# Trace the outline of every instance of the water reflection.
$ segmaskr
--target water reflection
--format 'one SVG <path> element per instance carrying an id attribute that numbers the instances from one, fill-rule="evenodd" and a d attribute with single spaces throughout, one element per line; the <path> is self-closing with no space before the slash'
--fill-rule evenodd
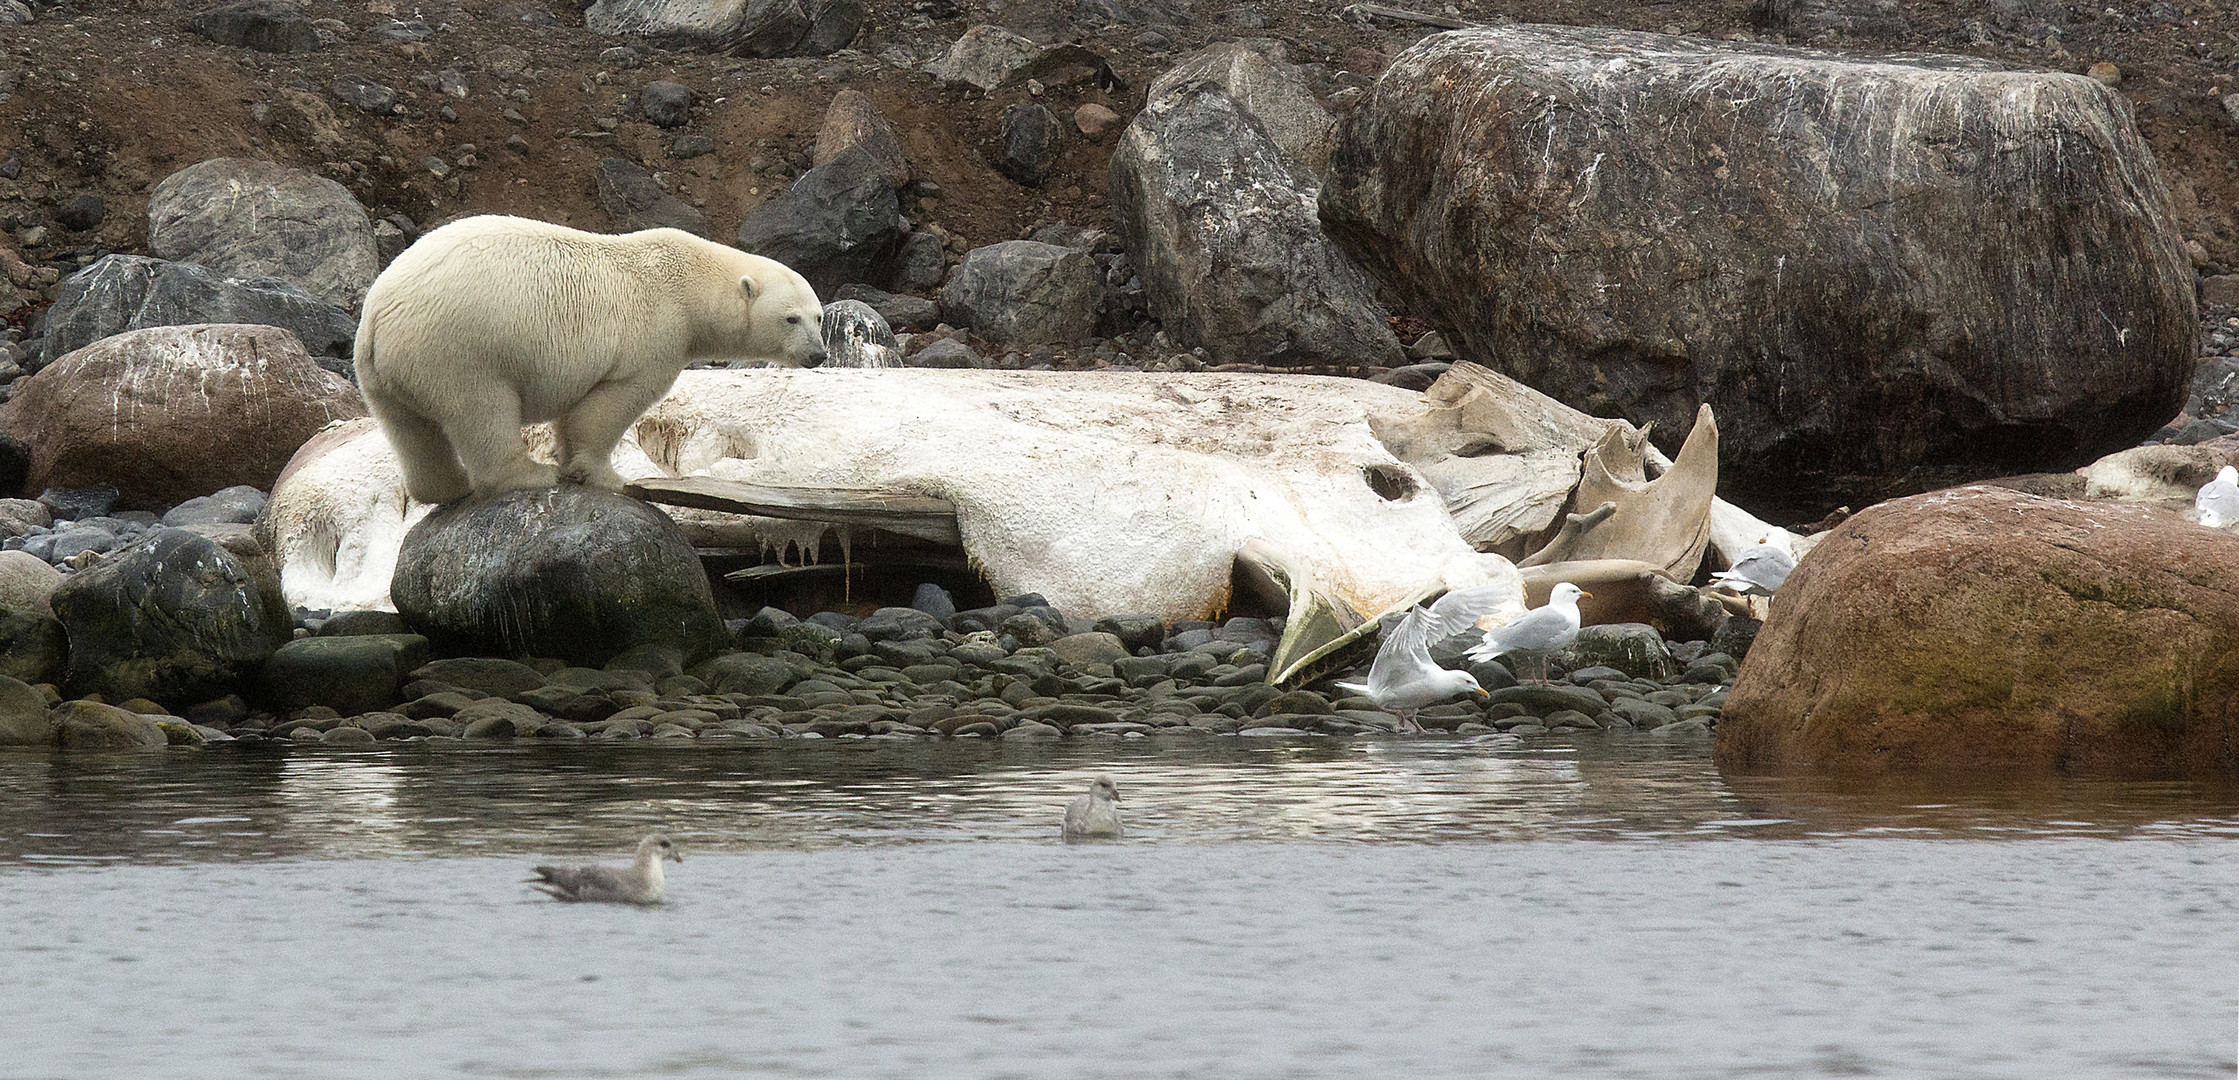
<path id="1" fill-rule="evenodd" d="M 736 850 L 955 840 L 1053 840 L 1062 805 L 1099 772 L 1118 781 L 1131 839 L 1186 844 L 1262 841 L 1416 842 L 1686 837 L 2239 835 L 2239 801 L 2232 789 L 2184 783 L 2066 781 L 1961 787 L 1847 783 L 1816 778 L 1722 778 L 1710 764 L 1707 743 L 1648 738 L 1542 739 L 1521 748 L 1461 740 L 1112 740 L 1053 743 L 831 741 L 728 745 L 513 745 L 439 748 L 408 744 L 351 753 L 271 744 L 150 755 L 0 754 L 0 859 L 23 864 L 622 850 L 647 828 L 665 828 L 703 849 Z"/>

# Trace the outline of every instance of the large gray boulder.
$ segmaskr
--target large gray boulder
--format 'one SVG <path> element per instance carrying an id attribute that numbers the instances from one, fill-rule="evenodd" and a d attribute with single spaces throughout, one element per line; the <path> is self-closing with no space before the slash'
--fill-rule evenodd
<path id="1" fill-rule="evenodd" d="M 277 277 L 292 282 L 325 303 L 354 310 L 380 267 L 372 224 L 364 208 L 340 183 L 268 161 L 216 157 L 174 172 L 151 191 L 147 211 L 149 249 L 160 258 L 198 263 L 229 277 Z"/>
<path id="2" fill-rule="evenodd" d="M 213 323 L 240 323 L 276 326 L 290 331 L 322 366 L 347 375 L 357 320 L 343 309 L 321 301 L 280 278 L 227 278 L 201 265 L 130 255 L 109 255 L 65 278 L 43 324 L 43 357 L 50 361 L 102 338 L 147 327 Z"/>
<path id="3" fill-rule="evenodd" d="M 1279 44 L 1263 39 L 1259 43 L 1227 42 L 1212 45 L 1191 55 L 1152 82 L 1148 98 L 1155 100 L 1190 82 L 1202 81 L 1217 86 L 1258 123 L 1288 161 L 1313 176 L 1325 168 L 1336 118 L 1315 98 L 1297 66 L 1282 61 Z"/>
<path id="4" fill-rule="evenodd" d="M 0 429 L 30 447 L 28 489 L 81 488 L 104 482 L 116 486 L 121 506 L 156 510 L 238 484 L 268 491 L 294 452 L 331 421 L 366 415 L 362 400 L 350 382 L 317 366 L 291 333 L 270 326 L 200 325 L 155 327 L 103 338 L 14 383 L 11 400 L 0 406 Z"/>
<path id="5" fill-rule="evenodd" d="M 637 645 L 664 645 L 679 649 L 691 663 L 725 644 L 725 630 L 704 571 L 684 532 L 658 508 L 617 494 L 571 485 L 464 499 L 438 508 L 410 530 L 403 541 L 390 592 L 400 615 L 440 651 L 484 655 L 556 658 L 593 668 Z"/>
<path id="6" fill-rule="evenodd" d="M 1401 55 L 1341 126 L 1319 203 L 1324 227 L 1416 313 L 1440 327 L 1460 356 L 1495 367 L 1588 412 L 1655 424 L 1659 441 L 1683 436 L 1700 403 L 1715 406 L 1721 434 L 1721 493 L 1737 501 L 1811 509 L 2001 474 L 2066 470 L 2140 441 L 2181 407 L 2195 323 L 2192 276 L 2161 177 L 2119 94 L 2092 79 L 1951 57 L 1871 58 L 1592 28 L 1514 26 L 1434 35 Z"/>
<path id="7" fill-rule="evenodd" d="M 888 167 L 863 147 L 851 147 L 825 163 L 816 165 L 782 192 L 745 215 L 737 229 L 737 247 L 784 263 L 808 280 L 820 296 L 830 296 L 843 284 L 860 283 L 883 287 L 890 279 L 905 230 L 898 197 Z"/>
<path id="8" fill-rule="evenodd" d="M 661 44 L 690 46 L 757 57 L 818 56 L 828 54 L 851 43 L 869 16 L 865 0 L 597 0 L 584 11 L 585 26 L 595 34 L 637 38 Z"/>
<path id="9" fill-rule="evenodd" d="M 945 83 L 961 83 L 991 92 L 1032 63 L 1041 54 L 1041 48 L 1031 39 L 997 26 L 983 24 L 971 27 L 952 45 L 948 53 L 928 66 L 927 71 Z"/>
<path id="10" fill-rule="evenodd" d="M 822 331 L 827 353 L 824 367 L 841 368 L 878 368 L 903 366 L 899 344 L 886 319 L 871 305 L 862 301 L 849 299 L 826 304 L 823 313 Z"/>
<path id="11" fill-rule="evenodd" d="M 72 575 L 52 597 L 52 605 L 69 638 L 68 686 L 73 693 L 99 692 L 111 701 L 145 697 L 175 709 L 235 692 L 279 646 L 290 640 L 294 623 L 273 579 L 206 538 L 182 529 L 163 529 L 144 542 Z"/>
<path id="12" fill-rule="evenodd" d="M 1112 207 L 1147 294 L 1150 309 L 1177 342 L 1206 348 L 1218 363 L 1396 366 L 1404 356 L 1368 279 L 1320 230 L 1311 194 L 1261 125 L 1210 81 L 1187 81 L 1149 103 L 1130 125 L 1111 158 L 1109 188 Z"/>
<path id="13" fill-rule="evenodd" d="M 950 322 L 968 327 L 984 339 L 1006 344 L 1070 343 L 1094 334 L 1103 292 L 1102 277 L 1091 257 L 1079 250 L 1019 239 L 973 249 L 955 269 L 939 294 L 943 315 Z"/>

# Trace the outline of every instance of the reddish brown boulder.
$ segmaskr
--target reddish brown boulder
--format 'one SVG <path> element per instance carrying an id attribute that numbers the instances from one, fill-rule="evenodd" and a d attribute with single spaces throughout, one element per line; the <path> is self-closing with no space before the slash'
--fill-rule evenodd
<path id="1" fill-rule="evenodd" d="M 105 481 L 118 487 L 123 507 L 161 508 L 241 483 L 268 491 L 294 451 L 329 422 L 367 414 L 352 383 L 317 366 L 293 333 L 273 327 L 239 324 L 152 327 L 103 339 L 66 355 L 16 385 L 15 394 L 0 412 L 0 428 L 32 448 L 27 490 L 82 487 Z"/>
<path id="2" fill-rule="evenodd" d="M 1715 757 L 1722 770 L 1747 772 L 1805 769 L 1865 773 L 2069 773 L 2140 776 L 2239 776 L 2239 538 L 2151 508 L 2042 498 L 2000 488 L 1973 485 L 1870 507 L 1829 534 L 1786 581 L 1742 667 L 1718 728 Z"/>

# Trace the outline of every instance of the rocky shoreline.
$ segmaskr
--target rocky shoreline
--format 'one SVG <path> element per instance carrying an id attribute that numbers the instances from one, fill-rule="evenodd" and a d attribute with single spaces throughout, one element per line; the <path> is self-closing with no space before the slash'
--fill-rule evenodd
<path id="1" fill-rule="evenodd" d="M 66 702 L 55 685 L 0 680 L 0 742 L 101 748 L 282 740 L 345 746 L 389 741 L 882 738 L 889 739 L 1372 736 L 1398 733 L 1398 718 L 1321 680 L 1288 692 L 1263 681 L 1281 621 L 1245 618 L 1164 626 L 1147 616 L 1099 620 L 1095 629 L 1060 634 L 1075 622 L 1028 594 L 942 620 L 913 608 L 884 608 L 863 619 L 828 611 L 800 621 L 774 607 L 736 625 L 737 642 L 753 650 L 729 651 L 685 671 L 675 649 L 651 645 L 628 651 L 602 668 L 568 667 L 561 661 L 466 657 L 426 660 L 426 639 L 402 631 L 401 619 L 364 613 L 326 622 L 274 655 L 252 695 L 264 700 L 320 701 L 274 712 L 233 694 L 173 713 L 145 698 L 106 704 L 98 694 Z M 1519 684 L 1506 667 L 1490 661 L 1467 665 L 1491 697 L 1426 707 L 1417 719 L 1429 734 L 1467 736 L 1651 732 L 1663 736 L 1706 736 L 1716 723 L 1739 661 L 1706 642 L 1670 643 L 1638 624 L 1596 627 L 1555 662 L 1547 685 Z M 384 707 L 347 712 L 381 691 L 384 672 L 390 680 Z M 395 661 L 417 664 L 396 675 Z"/>

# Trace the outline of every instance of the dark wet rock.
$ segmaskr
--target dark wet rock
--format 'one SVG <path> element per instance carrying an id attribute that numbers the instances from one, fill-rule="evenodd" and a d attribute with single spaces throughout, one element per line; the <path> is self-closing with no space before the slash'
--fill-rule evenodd
<path id="1" fill-rule="evenodd" d="M 853 284 L 840 288 L 833 298 L 837 301 L 858 301 L 875 310 L 889 328 L 914 329 L 930 328 L 939 321 L 939 305 L 934 301 L 923 297 L 891 293 L 865 285 Z M 827 304 L 827 320 L 831 319 L 830 310 L 832 305 Z"/>
<path id="2" fill-rule="evenodd" d="M 637 98 L 638 111 L 650 122 L 662 128 L 679 128 L 689 122 L 695 96 L 689 88 L 679 83 L 666 80 L 656 80 L 646 85 Z"/>
<path id="3" fill-rule="evenodd" d="M 1519 685 L 1491 691 L 1487 705 L 1494 705 L 1511 702 L 1522 705 L 1534 715 L 1543 715 L 1559 709 L 1573 709 L 1590 714 L 1601 711 L 1608 706 L 1607 699 L 1599 693 L 1586 687 L 1568 686 L 1557 683 L 1543 686 L 1535 685 Z"/>
<path id="4" fill-rule="evenodd" d="M 402 617 L 393 612 L 366 610 L 340 612 L 322 621 L 315 631 L 316 636 L 327 637 L 343 636 L 405 634 L 411 632 Z"/>
<path id="5" fill-rule="evenodd" d="M 1854 56 L 1596 28 L 1513 25 L 1433 35 L 1400 56 L 1341 125 L 1319 204 L 1324 227 L 1464 358 L 1492 365 L 1589 413 L 1654 423 L 1659 443 L 1686 432 L 1700 404 L 1715 406 L 1721 435 L 1720 492 L 1739 501 L 1823 508 L 1989 476 L 2070 468 L 2135 443 L 2178 411 L 2193 357 L 2193 274 L 2164 184 L 2119 92 L 2079 74 L 2011 71 L 1971 58 Z M 1735 103 L 1712 118 L 1704 100 Z"/>
<path id="6" fill-rule="evenodd" d="M 438 508 L 410 530 L 402 545 L 391 593 L 403 618 L 444 652 L 551 657 L 586 666 L 599 666 L 625 649 L 648 644 L 672 646 L 694 662 L 723 645 L 726 636 L 705 573 L 683 531 L 661 511 L 634 499 L 585 487 L 567 486 L 468 498 Z"/>
<path id="7" fill-rule="evenodd" d="M 918 585 L 911 607 L 927 614 L 944 623 L 955 614 L 954 600 L 948 590 L 937 584 L 928 582 Z"/>
<path id="8" fill-rule="evenodd" d="M 1623 672 L 1626 676 L 1659 680 L 1678 673 L 1679 667 L 1671 656 L 1663 636 L 1652 626 L 1634 623 L 1620 623 L 1582 627 L 1562 659 L 1564 665 L 1572 668 L 1601 665 Z"/>
<path id="9" fill-rule="evenodd" d="M 109 698 L 146 697 L 170 705 L 202 701 L 233 691 L 291 636 L 293 621 L 273 579 L 206 539 L 185 530 L 164 529 L 149 540 L 76 573 L 53 595 L 52 604 L 70 639 L 68 682 L 75 692 L 98 692 Z"/>
<path id="10" fill-rule="evenodd" d="M 774 658 L 741 653 L 717 657 L 694 669 L 694 674 L 707 683 L 712 693 L 726 694 L 764 695 L 778 693 L 798 681 L 798 675 L 792 665 Z"/>
<path id="11" fill-rule="evenodd" d="M 253 523 L 262 511 L 267 500 L 264 492 L 251 485 L 235 485 L 205 496 L 198 496 L 178 504 L 162 515 L 161 524 L 168 526 L 181 527 L 190 525 L 231 523 L 242 524 Z"/>
<path id="12" fill-rule="evenodd" d="M 1146 648 L 1156 649 L 1166 637 L 1166 627 L 1162 619 L 1154 615 L 1138 615 L 1106 616 L 1093 624 L 1094 630 L 1115 635 L 1130 651 Z"/>
<path id="13" fill-rule="evenodd" d="M 736 240 L 740 248 L 784 263 L 805 277 L 821 296 L 833 295 L 840 286 L 851 283 L 885 285 L 893 275 L 895 257 L 905 229 L 896 192 L 879 160 L 857 147 L 811 169 L 781 193 L 749 212 L 739 225 Z"/>
<path id="14" fill-rule="evenodd" d="M 878 609 L 858 623 L 855 629 L 873 642 L 931 637 L 943 630 L 940 621 L 927 613 L 906 607 L 888 607 Z"/>
<path id="15" fill-rule="evenodd" d="M 433 661 L 408 673 L 413 679 L 430 681 L 476 692 L 484 696 L 511 697 L 545 684 L 545 676 L 527 665 L 511 660 L 481 657 L 461 657 Z"/>
<path id="16" fill-rule="evenodd" d="M 309 18 L 298 5 L 270 0 L 242 0 L 219 5 L 194 16 L 189 25 L 194 32 L 217 44 L 241 47 L 268 53 L 309 53 L 317 50 L 321 44 Z"/>
<path id="17" fill-rule="evenodd" d="M 47 509 L 55 521 L 76 521 L 108 515 L 120 500 L 120 493 L 115 486 L 104 482 L 73 488 L 49 488 L 43 491 L 35 502 Z"/>
<path id="18" fill-rule="evenodd" d="M 353 384 L 318 367 L 291 333 L 272 327 L 233 324 L 149 328 L 102 339 L 13 384 L 13 395 L 0 410 L 0 424 L 31 447 L 28 484 L 36 488 L 79 488 L 99 482 L 114 483 L 127 507 L 168 506 L 238 484 L 268 490 L 294 451 L 331 421 L 364 415 L 364 406 Z"/>
<path id="19" fill-rule="evenodd" d="M 51 713 L 45 696 L 24 681 L 8 676 L 0 676 L 0 746 L 50 746 L 56 744 L 59 734 L 59 718 Z"/>
<path id="20" fill-rule="evenodd" d="M 1727 620 L 1709 640 L 1711 649 L 1739 660 L 1744 660 L 1763 625 L 1762 621 L 1752 618 L 1737 617 Z"/>
<path id="21" fill-rule="evenodd" d="M 28 683 L 57 682 L 63 677 L 68 659 L 68 641 L 63 625 L 53 615 L 40 611 L 0 607 L 0 676 Z"/>
<path id="22" fill-rule="evenodd" d="M 379 267 L 371 221 L 362 205 L 342 185 L 303 171 L 267 162 L 217 157 L 172 173 L 151 191 L 147 209 L 149 250 L 160 258 L 198 263 L 227 276 L 278 278 L 292 282 L 323 302 L 354 310 Z"/>
<path id="23" fill-rule="evenodd" d="M 598 199 L 619 230 L 628 231 L 665 227 L 678 229 L 704 236 L 710 231 L 704 213 L 662 187 L 649 170 L 625 158 L 605 157 L 593 171 Z"/>
<path id="24" fill-rule="evenodd" d="M 1061 121 L 1049 108 L 1038 103 L 1019 103 L 1006 108 L 1001 120 L 1000 140 L 1001 150 L 995 161 L 997 169 L 1022 185 L 1039 188 L 1056 164 L 1062 147 L 1063 133 Z"/>
<path id="25" fill-rule="evenodd" d="M 686 665 L 687 655 L 684 650 L 672 644 L 661 642 L 647 642 L 630 646 L 607 660 L 605 668 L 608 672 L 642 674 L 653 682 L 682 674 Z M 691 657 L 695 662 L 704 652 Z"/>
<path id="26" fill-rule="evenodd" d="M 256 685 L 271 709 L 287 713 L 314 705 L 322 705 L 348 715 L 387 709 L 399 703 L 406 674 L 428 663 L 427 639 L 410 634 L 300 638 L 281 646 L 264 664 Z"/>
<path id="27" fill-rule="evenodd" d="M 461 726 L 461 736 L 471 739 L 490 738 L 508 738 L 534 734 L 551 719 L 525 704 L 498 699 L 482 699 L 460 709 L 451 719 Z"/>
<path id="28" fill-rule="evenodd" d="M 1048 642 L 1048 646 L 1060 661 L 1075 668 L 1085 669 L 1094 666 L 1110 667 L 1118 661 L 1131 658 L 1130 650 L 1116 635 L 1106 632 L 1095 631 L 1087 633 L 1068 635 Z"/>
<path id="29" fill-rule="evenodd" d="M 102 338 L 145 327 L 216 323 L 239 323 L 275 326 L 291 331 L 328 370 L 345 370 L 357 322 L 347 311 L 314 298 L 291 283 L 276 278 L 230 278 L 196 264 L 129 255 L 108 255 L 65 279 L 45 319 L 40 354 L 46 363 Z"/>
<path id="30" fill-rule="evenodd" d="M 1366 276 L 1322 234 L 1308 191 L 1265 131 L 1227 95 L 1209 83 L 1193 82 L 1153 100 L 1131 123 L 1111 158 L 1109 185 L 1112 207 L 1154 313 L 1177 343 L 1206 348 L 1218 363 L 1396 365 L 1404 355 Z"/>
<path id="31" fill-rule="evenodd" d="M 1080 251 L 1032 241 L 1010 241 L 973 249 L 951 274 L 939 297 L 946 320 L 970 328 L 982 338 L 1005 344 L 1070 343 L 1092 335 L 1096 326 L 1102 292 L 1101 278 L 1092 259 Z"/>
<path id="32" fill-rule="evenodd" d="M 59 742 L 63 747 L 75 749 L 153 749 L 168 746 L 170 741 L 162 726 L 152 719 L 116 706 L 89 701 L 65 701 L 53 711 L 59 723 Z"/>
<path id="33" fill-rule="evenodd" d="M 948 255 L 939 237 L 930 231 L 917 230 L 906 235 L 896 256 L 892 288 L 901 293 L 920 294 L 932 291 L 942 282 L 948 270 Z M 911 325 L 888 312 L 889 321 L 898 326 Z"/>
<path id="34" fill-rule="evenodd" d="M 827 355 L 823 366 L 834 368 L 880 368 L 901 366 L 902 360 L 899 344 L 886 319 L 871 305 L 855 300 L 842 299 L 827 303 L 823 312 L 823 335 Z"/>

